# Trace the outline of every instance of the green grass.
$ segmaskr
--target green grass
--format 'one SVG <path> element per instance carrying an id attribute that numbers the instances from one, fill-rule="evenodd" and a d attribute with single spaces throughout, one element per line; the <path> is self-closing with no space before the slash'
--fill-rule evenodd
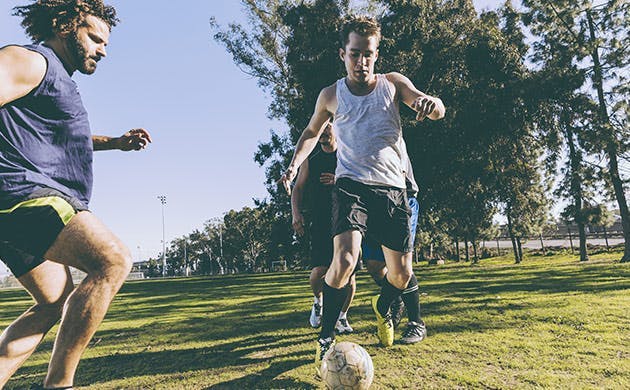
<path id="1" fill-rule="evenodd" d="M 422 343 L 410 346 L 395 345 L 387 350 L 378 346 L 368 298 L 377 291 L 364 272 L 359 274 L 357 296 L 348 316 L 357 333 L 339 338 L 359 343 L 372 355 L 375 367 L 374 389 L 425 388 L 478 388 L 493 389 L 532 388 L 595 388 L 630 389 L 630 265 L 617 263 L 620 253 L 594 255 L 588 263 L 579 263 L 575 256 L 527 257 L 523 263 L 515 266 L 508 257 L 483 260 L 473 267 L 467 263 L 448 263 L 443 266 L 417 266 L 416 272 L 420 279 L 422 311 L 430 336 Z M 141 388 L 190 388 L 245 389 L 317 388 L 313 365 L 315 331 L 307 327 L 311 301 L 306 272 L 274 274 L 140 281 L 126 283 L 81 361 L 76 380 L 77 387 L 97 389 Z M 24 388 L 43 380 L 56 328 L 37 350 L 5 388 Z M 31 304 L 28 295 L 20 290 L 0 291 L 0 327 L 4 327 Z"/>

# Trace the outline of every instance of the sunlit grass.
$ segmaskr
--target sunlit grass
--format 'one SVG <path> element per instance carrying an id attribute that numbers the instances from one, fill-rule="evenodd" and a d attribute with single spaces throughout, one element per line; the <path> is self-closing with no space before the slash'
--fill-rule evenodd
<path id="1" fill-rule="evenodd" d="M 591 261 L 582 264 L 571 254 L 548 256 L 527 256 L 522 264 L 516 266 L 509 256 L 481 260 L 478 265 L 450 262 L 443 266 L 417 265 L 422 295 L 422 311 L 429 330 L 429 338 L 418 345 L 380 348 L 374 333 L 375 328 L 368 300 L 377 290 L 363 271 L 359 274 L 357 296 L 349 317 L 357 333 L 340 338 L 362 344 L 373 357 L 376 370 L 374 388 L 630 388 L 630 265 L 617 263 L 620 253 L 591 255 Z M 296 273 L 137 281 L 125 285 L 85 354 L 77 375 L 76 386 L 97 389 L 140 388 L 223 388 L 227 389 L 278 388 L 313 388 L 318 386 L 312 365 L 315 332 L 307 327 L 310 298 L 307 272 Z M 8 389 L 20 389 L 43 380 L 54 334 L 54 330 L 8 385 Z M 20 290 L 0 291 L 0 326 L 5 326 L 31 304 L 28 294 Z"/>

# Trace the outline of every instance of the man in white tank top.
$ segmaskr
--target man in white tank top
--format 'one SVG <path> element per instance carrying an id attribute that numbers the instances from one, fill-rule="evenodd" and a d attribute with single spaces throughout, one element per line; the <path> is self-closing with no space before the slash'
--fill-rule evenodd
<path id="1" fill-rule="evenodd" d="M 378 58 L 380 27 L 375 20 L 365 17 L 349 18 L 342 28 L 339 54 L 346 67 L 347 76 L 320 92 L 312 118 L 298 141 L 292 161 L 280 181 L 288 192 L 299 167 L 315 147 L 329 117 L 335 117 L 334 125 L 338 143 L 336 179 L 336 188 L 333 194 L 333 219 L 334 251 L 333 260 L 325 278 L 323 297 L 325 303 L 322 324 L 317 346 L 316 364 L 334 343 L 336 318 L 346 294 L 345 290 L 358 258 L 363 234 L 382 245 L 388 271 L 379 296 L 374 297 L 372 303 L 377 319 L 378 336 L 383 346 L 392 346 L 394 335 L 390 312 L 391 303 L 406 289 L 413 274 L 412 266 L 409 211 L 405 189 L 402 131 L 400 126 L 399 105 L 401 101 L 417 112 L 417 119 L 421 122 L 425 117 L 435 121 L 444 117 L 445 109 L 441 99 L 421 93 L 409 79 L 398 73 L 374 74 L 374 66 Z"/>

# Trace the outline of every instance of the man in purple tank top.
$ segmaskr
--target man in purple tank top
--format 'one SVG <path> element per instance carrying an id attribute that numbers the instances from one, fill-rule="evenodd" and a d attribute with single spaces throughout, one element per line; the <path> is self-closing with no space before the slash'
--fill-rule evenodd
<path id="1" fill-rule="evenodd" d="M 123 243 L 88 210 L 92 184 L 92 151 L 117 149 L 127 151 L 144 149 L 151 140 L 149 133 L 143 129 L 132 129 L 120 137 L 92 136 L 78 89 L 71 77 L 75 70 L 85 74 L 94 74 L 99 60 L 105 56 L 111 28 L 118 22 L 114 8 L 103 4 L 102 0 L 38 0 L 29 5 L 14 8 L 15 14 L 24 18 L 22 24 L 35 44 L 26 46 L 8 46 L 0 49 L 0 257 L 34 299 L 35 304 L 5 329 L 0 336 L 0 389 L 4 386 L 12 375 L 32 353 L 51 327 L 61 319 L 46 377 L 42 389 L 72 389 L 76 369 L 82 354 L 105 315 L 111 302 L 131 269 L 132 262 L 130 253 Z M 88 275 L 75 289 L 70 273 L 69 266 L 83 271 Z"/>
<path id="2" fill-rule="evenodd" d="M 405 191 L 405 168 L 402 159 L 404 145 L 400 124 L 399 107 L 400 101 L 417 112 L 417 119 L 440 120 L 446 112 L 441 99 L 421 93 L 407 77 L 399 73 L 374 74 L 374 66 L 378 58 L 378 47 L 380 39 L 380 26 L 375 20 L 365 17 L 350 17 L 342 28 L 339 54 L 348 75 L 320 91 L 312 118 L 299 140 L 292 160 L 286 172 L 280 180 L 288 192 L 298 168 L 314 148 L 326 122 L 330 116 L 334 116 L 334 130 L 338 141 L 336 181 L 333 197 L 333 220 L 334 250 L 333 261 L 326 275 L 323 290 L 324 308 L 321 331 L 317 342 L 316 365 L 334 343 L 336 317 L 343 302 L 349 278 L 357 262 L 363 236 L 367 237 L 382 246 L 388 272 L 383 280 L 380 295 L 373 298 L 372 305 L 377 321 L 377 333 L 380 341 L 385 347 L 393 345 L 394 335 L 390 306 L 415 281 L 412 270 L 410 224 L 410 212 Z"/>

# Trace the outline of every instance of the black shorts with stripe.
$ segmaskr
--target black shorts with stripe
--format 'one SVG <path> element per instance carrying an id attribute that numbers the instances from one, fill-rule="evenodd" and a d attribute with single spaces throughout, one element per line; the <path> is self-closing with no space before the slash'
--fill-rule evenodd
<path id="1" fill-rule="evenodd" d="M 44 255 L 52 245 L 61 231 L 78 211 L 88 210 L 86 206 L 76 199 L 65 195 L 55 189 L 43 188 L 35 191 L 25 199 L 8 209 L 0 210 L 0 258 L 9 268 L 16 278 L 22 276 L 36 267 L 44 261 Z"/>
<path id="2" fill-rule="evenodd" d="M 336 182 L 333 194 L 333 234 L 337 235 L 346 231 L 355 230 L 361 232 L 364 237 L 378 244 L 383 245 L 392 250 L 405 253 L 411 252 L 412 248 L 411 225 L 411 211 L 408 204 L 406 190 L 394 187 L 368 185 L 346 178 L 339 178 Z"/>

